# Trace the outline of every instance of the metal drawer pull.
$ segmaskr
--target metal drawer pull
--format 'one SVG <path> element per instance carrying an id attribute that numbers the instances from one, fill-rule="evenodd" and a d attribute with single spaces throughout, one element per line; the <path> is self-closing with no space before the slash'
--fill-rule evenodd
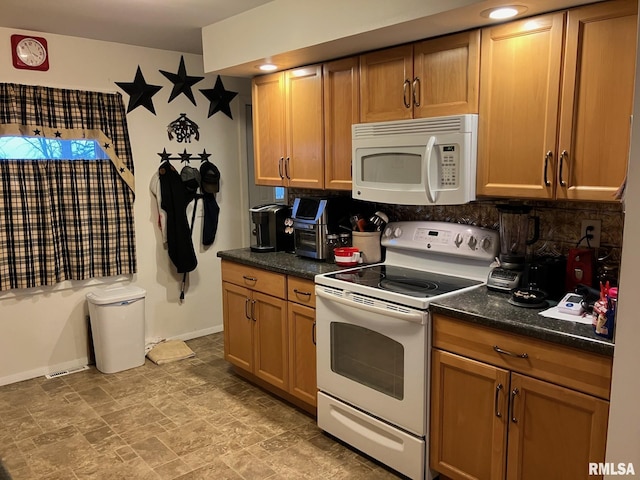
<path id="1" fill-rule="evenodd" d="M 280 157 L 278 164 L 278 172 L 281 179 L 284 179 L 283 171 L 283 167 L 284 157 Z"/>
<path id="2" fill-rule="evenodd" d="M 314 320 L 312 328 L 312 341 L 315 346 L 316 344 L 316 323 Z"/>
<path id="3" fill-rule="evenodd" d="M 519 394 L 519 390 L 518 388 L 514 388 L 511 393 L 511 421 L 514 423 L 518 423 L 518 421 L 514 414 L 515 410 L 515 399 L 518 394 Z"/>
<path id="4" fill-rule="evenodd" d="M 294 293 L 298 294 L 296 295 L 301 295 L 306 296 L 310 298 L 312 294 L 311 292 L 307 292 L 301 291 L 297 289 L 294 289 Z"/>
<path id="5" fill-rule="evenodd" d="M 249 276 L 243 275 L 243 279 L 244 279 L 251 282 L 257 282 L 257 278 Z"/>
<path id="6" fill-rule="evenodd" d="M 494 345 L 493 348 L 495 352 L 502 354 L 507 355 L 518 358 L 522 358 L 524 359 L 528 358 L 528 354 L 527 353 L 517 354 L 504 350 L 500 348 L 496 345 Z"/>
<path id="7" fill-rule="evenodd" d="M 499 418 L 503 416 L 502 415 L 499 411 L 498 407 L 499 395 L 500 392 L 503 388 L 503 384 L 499 383 L 496 388 L 494 404 L 495 408 L 495 416 Z"/>
<path id="8" fill-rule="evenodd" d="M 420 88 L 420 81 L 419 77 L 415 77 L 413 81 L 412 89 L 413 91 L 413 102 L 414 106 L 419 107 L 420 105 L 420 99 L 417 98 L 417 92 L 419 92 Z"/>
<path id="9" fill-rule="evenodd" d="M 255 316 L 255 308 L 256 302 L 257 301 L 253 300 L 251 302 L 251 318 L 254 322 L 257 321 L 256 317 Z"/>
<path id="10" fill-rule="evenodd" d="M 410 88 L 411 83 L 407 78 L 404 82 L 403 87 L 403 101 L 404 105 L 406 108 L 410 108 L 411 106 L 410 102 L 407 98 L 407 90 L 409 86 Z"/>
<path id="11" fill-rule="evenodd" d="M 544 163 L 544 185 L 547 186 L 547 187 L 551 185 L 550 181 L 548 179 L 547 173 L 549 160 L 553 157 L 553 154 L 551 150 L 550 150 L 546 153 Z"/>

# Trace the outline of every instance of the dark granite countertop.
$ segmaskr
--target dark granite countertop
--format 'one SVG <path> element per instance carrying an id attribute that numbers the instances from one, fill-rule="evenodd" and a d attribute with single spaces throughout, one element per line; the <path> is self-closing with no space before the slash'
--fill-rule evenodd
<path id="1" fill-rule="evenodd" d="M 514 306 L 508 303 L 509 294 L 490 291 L 483 287 L 439 299 L 430 304 L 430 310 L 463 320 L 568 346 L 609 356 L 613 355 L 614 343 L 596 335 L 590 325 L 543 317 L 537 313 L 544 309 L 533 309 Z M 217 256 L 223 259 L 280 273 L 313 280 L 316 274 L 326 273 L 349 267 L 339 267 L 334 264 L 301 257 L 291 253 L 281 252 L 257 253 L 246 248 L 218 252 Z"/>
<path id="2" fill-rule="evenodd" d="M 614 346 L 613 342 L 597 335 L 593 331 L 592 326 L 564 320 L 558 320 L 541 316 L 537 313 L 547 308 L 532 309 L 515 306 L 508 303 L 509 294 L 491 291 L 482 286 L 472 290 L 436 300 L 430 304 L 430 310 L 434 313 L 439 313 L 463 320 L 568 346 L 609 356 L 613 356 Z"/>
<path id="3" fill-rule="evenodd" d="M 313 280 L 316 274 L 328 273 L 342 268 L 334 264 L 323 261 L 315 260 L 298 256 L 292 253 L 282 252 L 274 252 L 260 253 L 251 251 L 248 247 L 234 250 L 220 251 L 216 255 L 223 259 L 233 261 L 237 263 L 263 268 L 267 270 L 303 278 L 309 280 Z"/>

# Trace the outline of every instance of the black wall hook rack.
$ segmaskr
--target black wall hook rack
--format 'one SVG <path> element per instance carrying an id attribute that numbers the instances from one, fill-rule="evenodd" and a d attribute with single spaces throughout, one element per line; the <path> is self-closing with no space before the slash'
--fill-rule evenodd
<path id="1" fill-rule="evenodd" d="M 162 152 L 157 154 L 160 156 L 160 162 L 178 160 L 182 162 L 180 163 L 185 163 L 189 164 L 192 159 L 191 157 L 197 155 L 201 163 L 208 161 L 211 154 L 206 152 L 205 148 L 202 153 L 198 154 L 192 154 L 187 152 L 186 147 L 182 153 L 178 153 L 177 156 L 172 156 L 173 154 L 166 151 L 165 147 Z"/>

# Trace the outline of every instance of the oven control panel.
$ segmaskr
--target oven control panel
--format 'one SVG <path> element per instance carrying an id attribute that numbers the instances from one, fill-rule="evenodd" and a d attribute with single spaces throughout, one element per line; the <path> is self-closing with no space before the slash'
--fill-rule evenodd
<path id="1" fill-rule="evenodd" d="M 445 222 L 417 221 L 395 222 L 389 224 L 383 233 L 381 242 L 383 246 L 387 247 L 452 255 L 480 259 L 493 260 L 498 253 L 499 247 L 499 236 L 497 231 L 476 226 Z"/>

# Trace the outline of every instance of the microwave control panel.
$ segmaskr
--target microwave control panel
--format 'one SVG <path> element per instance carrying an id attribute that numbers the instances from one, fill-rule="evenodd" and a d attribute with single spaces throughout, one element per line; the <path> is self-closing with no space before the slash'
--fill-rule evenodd
<path id="1" fill-rule="evenodd" d="M 438 189 L 456 189 L 459 185 L 459 165 L 460 161 L 459 154 L 459 145 L 449 144 L 447 145 L 439 145 L 440 160 L 438 180 Z"/>

